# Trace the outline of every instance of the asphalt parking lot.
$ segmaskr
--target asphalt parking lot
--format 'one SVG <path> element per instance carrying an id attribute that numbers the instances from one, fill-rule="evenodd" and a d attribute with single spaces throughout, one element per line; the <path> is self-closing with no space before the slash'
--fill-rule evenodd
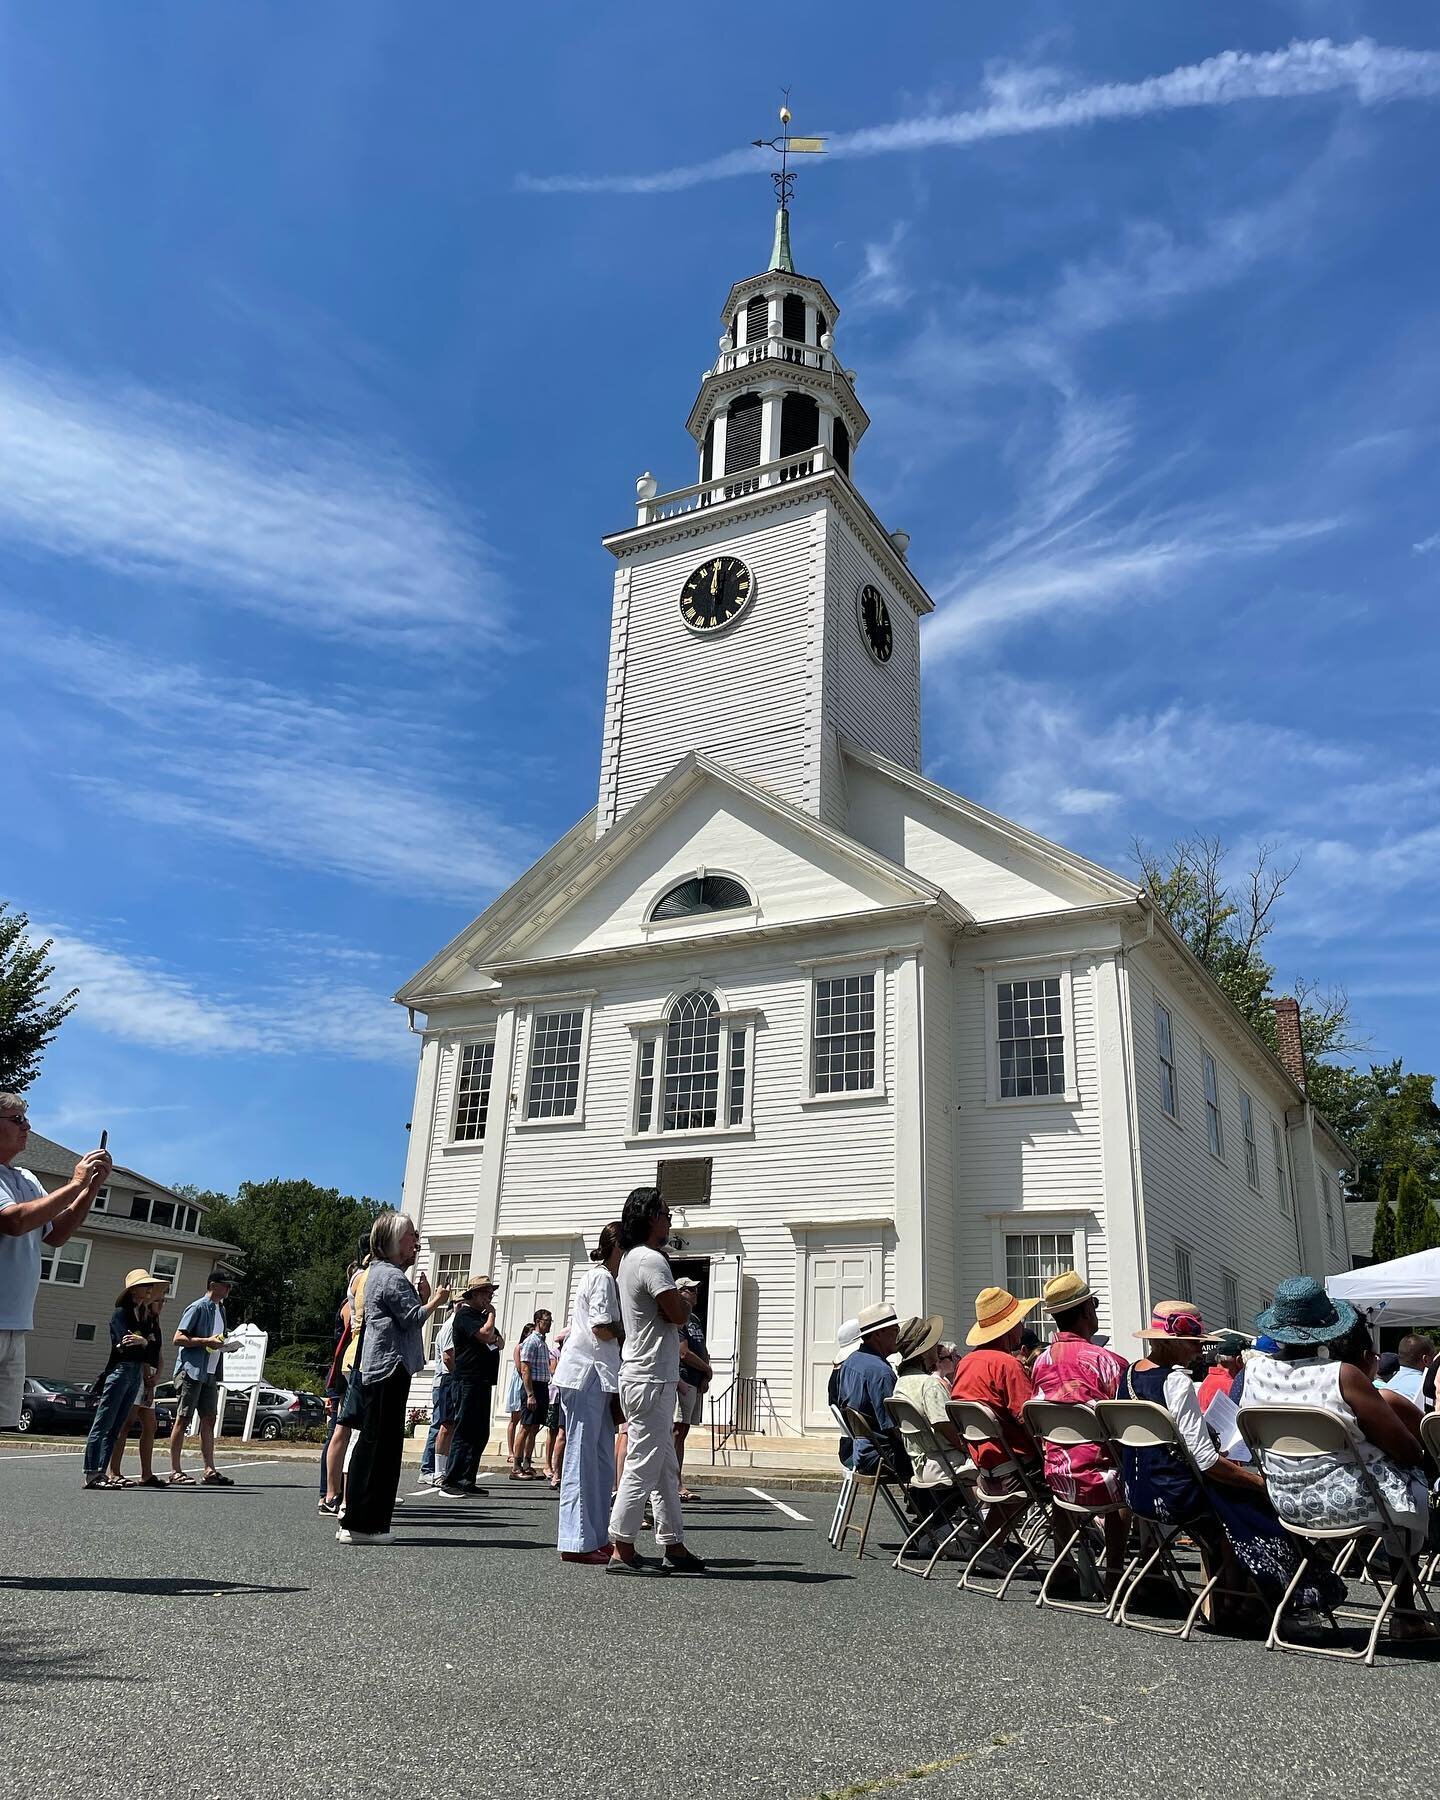
<path id="1" fill-rule="evenodd" d="M 480 1794 L 526 1800 L 911 1794 L 919 1800 L 1038 1795 L 1163 1800 L 1170 1795 L 1430 1796 L 1435 1780 L 1429 1741 L 1440 1655 L 1384 1656 L 1375 1670 L 1265 1653 L 1259 1645 L 1204 1637 L 1184 1646 L 1008 1599 L 1004 1604 L 894 1573 L 880 1556 L 838 1558 L 824 1541 L 832 1494 L 789 1490 L 775 1503 L 739 1488 L 716 1489 L 690 1510 L 692 1545 L 712 1563 L 713 1575 L 622 1580 L 557 1560 L 549 1490 L 491 1481 L 488 1499 L 462 1503 L 415 1491 L 407 1469 L 394 1549 L 345 1550 L 316 1511 L 312 1466 L 252 1447 L 221 1457 L 239 1485 L 228 1490 L 81 1492 L 77 1448 L 28 1450 L 11 1439 L 0 1452 L 8 1566 L 0 1578 L 0 1795 L 251 1800 Z"/>

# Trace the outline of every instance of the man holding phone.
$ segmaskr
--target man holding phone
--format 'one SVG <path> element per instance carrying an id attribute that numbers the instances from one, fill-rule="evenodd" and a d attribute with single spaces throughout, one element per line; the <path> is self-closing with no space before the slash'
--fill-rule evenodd
<path id="1" fill-rule="evenodd" d="M 187 1306 L 172 1340 L 179 1349 L 176 1368 L 179 1385 L 179 1400 L 170 1441 L 171 1485 L 195 1485 L 193 1477 L 182 1471 L 181 1459 L 186 1428 L 192 1414 L 198 1414 L 204 1465 L 203 1485 L 235 1485 L 215 1468 L 214 1449 L 219 1391 L 222 1380 L 226 1324 L 223 1305 L 232 1285 L 229 1272 L 216 1266 L 208 1279 L 206 1293 Z"/>
<path id="2" fill-rule="evenodd" d="M 0 1430 L 18 1430 L 24 1395 L 27 1335 L 33 1328 L 33 1312 L 41 1274 L 42 1243 L 53 1252 L 68 1241 L 88 1214 L 95 1197 L 111 1171 L 113 1162 L 103 1146 L 79 1159 L 68 1182 L 49 1193 L 31 1171 L 13 1165 L 28 1141 L 29 1121 L 23 1096 L 0 1092 Z"/>

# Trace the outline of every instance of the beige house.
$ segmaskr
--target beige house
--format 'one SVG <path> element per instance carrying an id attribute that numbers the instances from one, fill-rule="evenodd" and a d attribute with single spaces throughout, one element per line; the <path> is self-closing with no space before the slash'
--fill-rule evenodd
<path id="1" fill-rule="evenodd" d="M 205 1208 L 157 1182 L 117 1165 L 80 1230 L 58 1250 L 43 1249 L 34 1328 L 27 1347 L 27 1375 L 38 1378 L 88 1380 L 99 1374 L 108 1354 L 108 1323 L 127 1272 L 141 1266 L 170 1281 L 170 1295 L 160 1321 L 167 1343 L 185 1305 L 204 1290 L 206 1279 L 216 1261 L 236 1261 L 239 1250 L 203 1233 Z M 16 1166 L 27 1168 L 51 1191 L 68 1180 L 81 1153 L 32 1132 Z"/>

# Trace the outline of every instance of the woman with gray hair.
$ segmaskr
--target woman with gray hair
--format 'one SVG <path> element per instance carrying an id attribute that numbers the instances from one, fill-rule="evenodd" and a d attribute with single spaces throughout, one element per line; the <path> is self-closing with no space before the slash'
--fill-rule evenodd
<path id="1" fill-rule="evenodd" d="M 358 1436 L 347 1473 L 338 1542 L 359 1545 L 391 1543 L 390 1525 L 400 1477 L 407 1406 L 412 1377 L 424 1364 L 423 1323 L 450 1298 L 448 1286 L 432 1291 L 423 1273 L 416 1289 L 403 1273 L 414 1262 L 419 1240 L 413 1220 L 395 1211 L 385 1211 L 375 1220 L 370 1239 L 372 1260 L 364 1287 L 362 1317 L 357 1326 L 360 1343 L 353 1376 L 361 1385 L 361 1414 Z"/>

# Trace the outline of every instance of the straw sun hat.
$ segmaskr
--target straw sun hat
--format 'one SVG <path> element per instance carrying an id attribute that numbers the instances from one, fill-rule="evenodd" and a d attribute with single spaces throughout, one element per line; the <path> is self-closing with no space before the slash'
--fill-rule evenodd
<path id="1" fill-rule="evenodd" d="M 967 1345 L 977 1348 L 1005 1335 L 1024 1320 L 1040 1302 L 1038 1297 L 1021 1300 L 1001 1287 L 987 1287 L 978 1294 L 975 1303 L 976 1321 L 966 1334 Z"/>
<path id="2" fill-rule="evenodd" d="M 140 1268 L 130 1270 L 126 1277 L 121 1291 L 122 1296 L 136 1290 L 153 1287 L 168 1288 L 170 1279 L 165 1276 L 158 1276 L 150 1271 Z"/>

